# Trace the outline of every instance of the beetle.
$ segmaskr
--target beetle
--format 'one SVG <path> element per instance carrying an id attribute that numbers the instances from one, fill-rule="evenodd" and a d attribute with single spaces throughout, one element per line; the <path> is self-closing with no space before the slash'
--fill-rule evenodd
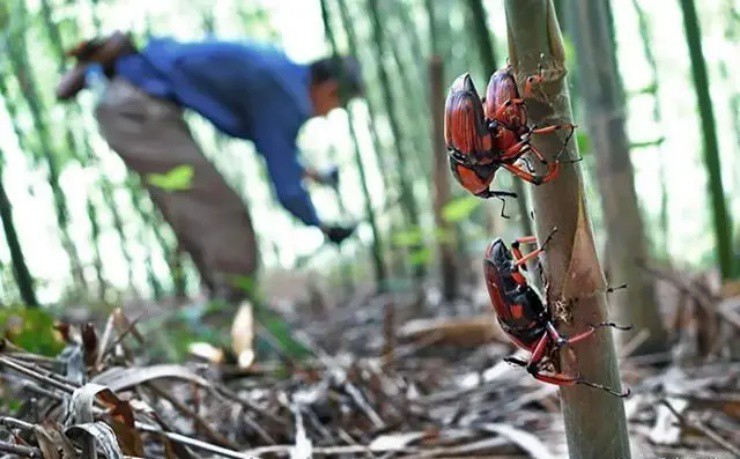
<path id="1" fill-rule="evenodd" d="M 445 123 L 444 135 L 451 169 L 458 182 L 474 195 L 484 198 L 516 197 L 514 193 L 489 190 L 490 186 L 499 167 L 504 167 L 515 175 L 536 185 L 546 183 L 556 177 L 560 167 L 559 156 L 564 152 L 576 126 L 571 124 L 528 127 L 527 122 L 527 113 L 525 101 L 519 94 L 511 67 L 507 67 L 492 74 L 487 87 L 485 101 L 481 100 L 470 75 L 466 73 L 457 77 L 451 86 L 446 100 L 444 117 Z M 531 144 L 532 135 L 553 133 L 563 129 L 570 130 L 561 150 L 552 162 L 548 162 L 537 148 Z M 527 151 L 532 151 L 538 160 L 549 166 L 546 175 L 535 175 L 515 164 Z M 533 86 L 543 81 L 541 75 L 528 77 L 525 86 L 525 97 L 531 96 Z"/>
<path id="2" fill-rule="evenodd" d="M 609 321 L 592 326 L 587 330 L 567 337 L 559 332 L 554 325 L 555 320 L 538 293 L 527 281 L 524 275 L 527 261 L 534 259 L 544 251 L 557 229 L 553 229 L 543 244 L 524 256 L 521 248 L 521 244 L 537 244 L 535 236 L 517 238 L 511 245 L 511 251 L 501 238 L 494 239 L 486 249 L 484 261 L 484 274 L 487 288 L 498 322 L 516 346 L 532 353 L 528 362 L 508 356 L 505 361 L 523 367 L 537 380 L 561 386 L 584 385 L 603 390 L 619 397 L 627 397 L 631 391 L 617 392 L 603 385 L 588 381 L 579 376 L 569 375 L 558 371 L 556 360 L 552 358 L 556 350 L 566 345 L 571 345 L 584 340 L 594 334 L 597 329 L 604 327 L 611 327 L 621 330 L 627 330 L 632 327 L 621 327 Z M 555 368 L 554 372 L 545 369 L 549 365 Z"/>
<path id="3" fill-rule="evenodd" d="M 484 107 L 484 114 L 489 130 L 493 135 L 494 149 L 500 152 L 503 161 L 510 158 L 519 159 L 525 153 L 530 151 L 544 164 L 548 165 L 547 173 L 542 176 L 537 176 L 513 164 L 506 168 L 515 175 L 536 185 L 549 182 L 558 176 L 560 165 L 559 157 L 563 154 L 576 128 L 575 124 L 567 124 L 536 126 L 528 127 L 528 116 L 525 98 L 530 98 L 533 93 L 533 87 L 543 81 L 541 65 L 538 74 L 527 77 L 525 81 L 524 98 L 520 95 L 511 66 L 508 65 L 492 74 L 487 85 Z M 559 152 L 555 156 L 555 160 L 550 163 L 546 160 L 538 148 L 531 144 L 533 134 L 551 134 L 566 129 L 568 133 Z"/>
<path id="4" fill-rule="evenodd" d="M 493 149 L 493 138 L 484 117 L 483 106 L 471 78 L 467 73 L 456 79 L 451 86 L 445 105 L 444 132 L 450 167 L 454 176 L 462 186 L 475 195 L 484 198 L 516 197 L 516 193 L 489 190 L 489 187 L 500 164 L 496 159 L 496 155 Z"/>

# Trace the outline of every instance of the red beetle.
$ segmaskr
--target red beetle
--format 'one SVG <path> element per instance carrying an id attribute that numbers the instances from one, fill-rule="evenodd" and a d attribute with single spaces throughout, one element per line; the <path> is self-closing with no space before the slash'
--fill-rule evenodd
<path id="1" fill-rule="evenodd" d="M 557 125 L 528 128 L 526 106 L 518 91 L 512 70 L 508 67 L 493 74 L 488 84 L 485 109 L 469 74 L 463 74 L 453 82 L 448 95 L 445 108 L 445 139 L 448 150 L 451 169 L 458 182 L 471 193 L 484 198 L 510 196 L 517 196 L 513 193 L 489 190 L 497 168 L 503 167 L 518 176 L 536 185 L 548 182 L 557 176 L 560 165 L 558 159 L 564 148 L 549 165 L 547 175 L 537 176 L 515 164 L 527 151 L 532 151 L 539 160 L 547 164 L 541 152 L 531 145 L 531 134 L 549 134 L 568 127 L 571 131 L 565 141 L 564 147 L 572 135 L 575 125 Z M 540 75 L 528 78 L 525 88 L 525 95 L 530 95 L 532 85 L 541 81 Z"/>
<path id="2" fill-rule="evenodd" d="M 520 244 L 537 242 L 535 236 L 518 238 L 509 250 L 500 238 L 495 239 L 485 251 L 484 272 L 487 287 L 497 319 L 502 328 L 517 346 L 532 353 L 528 362 L 511 357 L 504 360 L 523 367 L 537 380 L 561 386 L 568 386 L 580 384 L 600 389 L 620 397 L 629 396 L 629 390 L 623 393 L 615 391 L 605 386 L 585 380 L 581 377 L 569 375 L 557 371 L 557 360 L 552 357 L 558 348 L 581 341 L 589 337 L 600 327 L 613 327 L 624 331 L 631 327 L 620 327 L 613 323 L 603 323 L 591 326 L 589 330 L 567 337 L 559 333 L 554 324 L 554 319 L 539 295 L 528 283 L 522 271 L 526 271 L 525 263 L 542 253 L 555 231 L 554 229 L 542 245 L 526 255 L 522 255 Z M 546 371 L 547 365 L 556 368 L 555 372 Z"/>
<path id="3" fill-rule="evenodd" d="M 532 151 L 539 160 L 548 166 L 548 172 L 543 176 L 537 176 L 516 166 L 506 167 L 514 174 L 536 185 L 548 182 L 556 177 L 560 168 L 559 156 L 565 151 L 565 147 L 572 136 L 576 126 L 572 124 L 554 125 L 529 127 L 525 99 L 521 98 L 511 66 L 499 70 L 492 75 L 487 86 L 484 113 L 490 130 L 494 136 L 494 148 L 500 152 L 502 162 L 511 158 L 515 161 L 528 151 Z M 555 161 L 549 163 L 538 149 L 531 144 L 532 134 L 551 134 L 563 129 L 568 129 L 568 133 L 561 149 L 555 157 Z M 533 85 L 541 83 L 542 79 L 540 75 L 528 77 L 525 83 L 524 97 L 531 97 Z"/>
<path id="4" fill-rule="evenodd" d="M 493 145 L 493 138 L 484 117 L 483 106 L 471 78 L 467 73 L 456 79 L 453 83 L 446 101 L 445 112 L 445 140 L 449 153 L 450 166 L 453 174 L 463 187 L 477 196 L 485 198 L 508 196 L 516 197 L 514 193 L 490 190 L 489 187 L 500 164 L 497 160 Z"/>

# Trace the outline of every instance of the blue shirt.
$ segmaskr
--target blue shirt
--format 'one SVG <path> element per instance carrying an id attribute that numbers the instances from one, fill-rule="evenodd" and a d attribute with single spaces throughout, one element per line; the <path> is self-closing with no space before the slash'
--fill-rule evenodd
<path id="1" fill-rule="evenodd" d="M 304 170 L 298 159 L 296 140 L 300 127 L 312 114 L 312 106 L 309 95 L 310 76 L 308 66 L 295 63 L 277 49 L 253 43 L 238 43 L 210 40 L 193 43 L 181 43 L 168 38 L 155 38 L 139 53 L 120 58 L 116 64 L 117 74 L 152 96 L 169 100 L 199 113 L 228 135 L 253 141 L 258 151 L 264 157 L 280 203 L 290 212 L 308 225 L 319 226 L 319 221 L 309 196 L 302 183 Z"/>

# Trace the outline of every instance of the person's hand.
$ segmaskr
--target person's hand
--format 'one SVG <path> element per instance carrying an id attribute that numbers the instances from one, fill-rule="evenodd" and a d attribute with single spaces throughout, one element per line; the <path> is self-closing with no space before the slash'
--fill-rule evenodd
<path id="1" fill-rule="evenodd" d="M 339 169 L 337 165 L 333 165 L 325 170 L 319 172 L 320 180 L 323 184 L 333 187 L 337 187 L 339 182 Z"/>
<path id="2" fill-rule="evenodd" d="M 333 243 L 339 245 L 346 239 L 354 233 L 356 226 L 354 225 L 331 225 L 327 226 L 322 226 L 321 229 L 327 238 Z"/>
<path id="3" fill-rule="evenodd" d="M 335 188 L 338 186 L 339 178 L 339 170 L 337 166 L 333 165 L 326 169 L 320 171 L 312 168 L 305 168 L 305 175 L 312 180 L 317 183 Z"/>

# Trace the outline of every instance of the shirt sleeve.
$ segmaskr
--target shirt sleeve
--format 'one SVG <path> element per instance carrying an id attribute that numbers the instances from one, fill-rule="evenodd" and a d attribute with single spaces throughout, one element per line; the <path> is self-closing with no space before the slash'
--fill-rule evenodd
<path id="1" fill-rule="evenodd" d="M 295 140 L 281 129 L 277 129 L 272 125 L 257 127 L 254 142 L 258 151 L 265 159 L 270 177 L 274 185 L 277 197 L 282 206 L 308 226 L 319 226 L 320 222 L 309 195 L 303 184 L 304 168 L 299 162 Z"/>

